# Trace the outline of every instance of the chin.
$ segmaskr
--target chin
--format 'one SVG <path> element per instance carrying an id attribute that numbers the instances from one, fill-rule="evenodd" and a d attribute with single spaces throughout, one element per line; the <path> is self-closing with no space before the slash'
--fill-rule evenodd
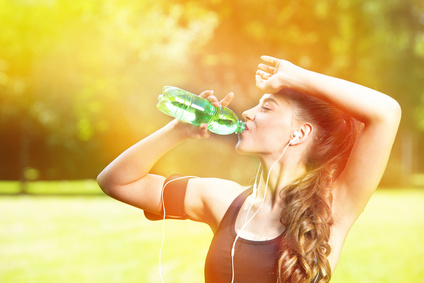
<path id="1" fill-rule="evenodd" d="M 238 141 L 235 147 L 235 151 L 240 154 L 247 155 L 255 155 L 259 152 L 260 152 L 262 146 L 257 144 L 254 139 L 253 139 L 249 136 L 238 135 Z"/>
<path id="2" fill-rule="evenodd" d="M 252 155 L 253 153 L 250 149 L 245 146 L 244 146 L 242 141 L 240 140 L 239 140 L 235 147 L 235 151 L 240 154 L 248 155 Z"/>
<path id="3" fill-rule="evenodd" d="M 242 142 L 239 140 L 235 147 L 235 151 L 240 154 L 245 154 L 245 153 L 241 144 Z"/>

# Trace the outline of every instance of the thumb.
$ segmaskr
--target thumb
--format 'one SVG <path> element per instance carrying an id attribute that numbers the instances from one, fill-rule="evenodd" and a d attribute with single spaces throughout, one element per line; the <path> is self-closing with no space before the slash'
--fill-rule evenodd
<path id="1" fill-rule="evenodd" d="M 220 102 L 221 106 L 224 106 L 225 107 L 229 105 L 233 99 L 234 97 L 234 93 L 232 92 L 228 93 Z"/>
<path id="2" fill-rule="evenodd" d="M 257 88 L 261 89 L 259 90 L 264 90 L 265 86 L 265 82 L 263 78 L 258 74 L 255 75 L 256 84 Z"/>

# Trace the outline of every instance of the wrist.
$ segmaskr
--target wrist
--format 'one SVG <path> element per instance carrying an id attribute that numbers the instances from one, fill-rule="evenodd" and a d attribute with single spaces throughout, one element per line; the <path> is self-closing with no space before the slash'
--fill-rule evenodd
<path id="1" fill-rule="evenodd" d="M 182 141 L 189 138 L 185 129 L 186 125 L 185 126 L 182 122 L 175 118 L 165 126 L 165 127 L 169 134 L 171 134 L 172 138 L 173 138 L 178 141 Z"/>
<path id="2" fill-rule="evenodd" d="M 311 82 L 311 78 L 314 76 L 314 72 L 303 68 L 298 66 L 296 66 L 296 67 L 293 71 L 292 76 L 290 82 L 290 88 L 291 88 L 304 93 L 310 93 L 310 92 L 312 88 Z"/>

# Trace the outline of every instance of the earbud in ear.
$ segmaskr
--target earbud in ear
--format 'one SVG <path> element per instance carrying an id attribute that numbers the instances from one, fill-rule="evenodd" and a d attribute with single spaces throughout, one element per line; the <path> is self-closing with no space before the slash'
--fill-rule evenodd
<path id="1" fill-rule="evenodd" d="M 289 143 L 291 144 L 292 143 L 296 141 L 297 141 L 301 134 L 299 131 L 294 131 L 293 133 L 293 137 L 290 141 Z"/>

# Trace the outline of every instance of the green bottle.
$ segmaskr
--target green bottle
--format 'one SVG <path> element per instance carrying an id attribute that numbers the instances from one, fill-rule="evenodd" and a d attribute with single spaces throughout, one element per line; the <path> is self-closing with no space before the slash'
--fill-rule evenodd
<path id="1" fill-rule="evenodd" d="M 239 120 L 235 113 L 227 107 L 215 107 L 206 99 L 176 87 L 170 86 L 165 86 L 161 95 L 159 94 L 157 108 L 164 113 L 183 121 L 195 125 L 208 124 L 208 130 L 214 133 L 222 135 L 226 135 L 234 133 L 240 134 L 245 128 L 245 123 Z"/>

